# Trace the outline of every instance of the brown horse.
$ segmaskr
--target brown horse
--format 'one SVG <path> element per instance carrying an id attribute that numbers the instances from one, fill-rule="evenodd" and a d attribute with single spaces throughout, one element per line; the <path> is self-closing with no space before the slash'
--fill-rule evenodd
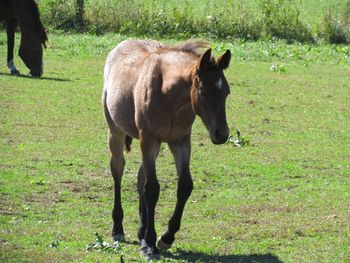
<path id="1" fill-rule="evenodd" d="M 140 226 L 138 232 L 138 236 L 141 242 L 141 255 L 150 259 L 159 257 L 158 249 L 166 249 L 170 248 L 175 238 L 175 234 L 179 229 L 184 206 L 191 193 L 193 185 L 190 173 L 191 129 L 195 116 L 199 115 L 209 132 L 213 144 L 221 144 L 226 142 L 229 134 L 226 118 L 225 108 L 226 98 L 230 92 L 228 83 L 223 72 L 229 65 L 231 54 L 229 50 L 216 60 L 211 54 L 211 48 L 201 55 L 200 48 L 207 47 L 207 43 L 196 41 L 191 41 L 171 47 L 167 47 L 155 41 L 128 40 L 121 43 L 111 51 L 107 58 L 104 71 L 104 79 L 103 102 L 104 112 L 109 128 L 109 145 L 112 155 L 110 164 L 115 186 L 115 196 L 114 207 L 112 215 L 114 223 L 112 234 L 113 240 L 124 240 L 124 233 L 122 224 L 123 214 L 121 203 L 121 183 L 125 162 L 123 152 L 124 144 L 128 152 L 133 137 L 139 139 L 142 155 L 142 164 L 138 173 L 138 183 Z M 156 234 L 154 224 L 154 213 L 159 194 L 160 187 L 156 175 L 155 163 L 162 142 L 167 142 L 175 160 L 178 176 L 177 203 L 173 214 L 169 222 L 167 231 L 158 239 L 156 248 Z"/>
<path id="2" fill-rule="evenodd" d="M 43 46 L 46 48 L 47 35 L 40 18 L 37 4 L 32 0 L 0 0 L 0 20 L 5 20 L 7 29 L 7 45 L 8 49 L 7 54 L 7 65 L 10 70 L 11 74 L 16 75 L 20 74 L 13 61 L 14 37 L 17 25 L 19 25 L 21 33 L 21 41 L 19 51 L 19 55 L 30 70 L 30 74 L 34 77 L 40 77 L 43 73 Z"/>

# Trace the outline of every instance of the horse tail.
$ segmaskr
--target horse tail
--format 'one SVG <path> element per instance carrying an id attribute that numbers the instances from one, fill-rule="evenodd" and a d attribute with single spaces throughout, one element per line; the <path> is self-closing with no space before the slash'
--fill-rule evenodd
<path id="1" fill-rule="evenodd" d="M 126 152 L 130 152 L 131 149 L 132 137 L 131 137 L 127 135 L 125 137 L 125 142 Z"/>
<path id="2" fill-rule="evenodd" d="M 115 125 L 112 119 L 107 106 L 107 92 L 108 91 L 104 90 L 102 96 L 102 101 L 104 113 L 105 118 L 110 130 L 115 130 Z"/>

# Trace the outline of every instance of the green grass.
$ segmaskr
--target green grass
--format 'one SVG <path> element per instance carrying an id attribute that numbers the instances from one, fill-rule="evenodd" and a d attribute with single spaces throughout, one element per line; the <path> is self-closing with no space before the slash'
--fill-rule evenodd
<path id="1" fill-rule="evenodd" d="M 349 111 L 350 85 L 349 46 L 288 44 L 281 42 L 213 42 L 216 55 L 229 47 L 233 53 L 231 65 L 226 74 L 232 89 L 226 109 L 232 135 L 238 130 L 250 139 L 250 146 L 237 148 L 230 144 L 219 146 L 212 145 L 205 129 L 197 118 L 193 130 L 191 167 L 195 188 L 185 210 L 182 226 L 172 249 L 162 257 L 164 262 L 350 262 L 350 230 L 350 115 Z M 126 236 L 129 243 L 123 244 L 119 254 L 105 253 L 94 250 L 87 252 L 85 247 L 94 242 L 96 231 L 109 243 L 112 223 L 113 181 L 108 170 L 109 154 L 106 143 L 107 126 L 104 121 L 100 104 L 103 65 L 107 53 L 126 36 L 109 34 L 101 37 L 53 32 L 50 36 L 50 46 L 45 52 L 45 76 L 41 79 L 8 76 L 4 60 L 0 65 L 1 137 L 0 204 L 0 262 L 119 262 L 122 254 L 125 262 L 140 262 L 136 231 L 138 222 L 136 180 L 136 173 L 141 159 L 137 141 L 133 143 L 131 153 L 127 154 L 127 163 L 123 184 L 123 198 Z M 157 164 L 161 193 L 156 212 L 156 228 L 159 235 L 164 229 L 175 205 L 176 189 L 176 172 L 168 147 L 163 145 Z M 5 34 L 0 32 L 0 57 L 5 59 Z M 14 60 L 23 74 L 29 72 L 17 56 Z M 177 40 L 163 40 L 168 44 Z"/>

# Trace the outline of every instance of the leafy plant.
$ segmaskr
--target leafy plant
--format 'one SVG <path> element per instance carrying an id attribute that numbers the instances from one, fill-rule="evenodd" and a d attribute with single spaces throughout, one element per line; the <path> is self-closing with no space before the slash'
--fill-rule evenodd
<path id="1" fill-rule="evenodd" d="M 59 240 L 52 240 L 50 243 L 49 247 L 52 248 L 58 248 L 59 246 Z"/>
<path id="2" fill-rule="evenodd" d="M 287 70 L 286 66 L 279 64 L 273 64 L 272 66 L 271 64 L 270 70 L 274 72 L 281 73 L 286 73 L 287 71 Z"/>
<path id="3" fill-rule="evenodd" d="M 103 239 L 98 233 L 95 233 L 96 238 L 94 243 L 90 243 L 86 248 L 87 251 L 96 250 L 105 253 L 115 253 L 117 254 L 122 252 L 122 248 L 120 242 L 117 241 L 112 245 L 105 241 Z"/>
<path id="4" fill-rule="evenodd" d="M 232 135 L 229 136 L 228 143 L 232 143 L 234 146 L 239 147 L 248 146 L 250 143 L 250 138 L 246 136 L 242 136 L 239 130 L 235 133 L 237 134 L 237 138 L 236 138 Z"/>
<path id="5" fill-rule="evenodd" d="M 33 180 L 31 180 L 31 184 L 40 185 L 45 185 L 45 182 L 43 177 L 38 178 Z"/>

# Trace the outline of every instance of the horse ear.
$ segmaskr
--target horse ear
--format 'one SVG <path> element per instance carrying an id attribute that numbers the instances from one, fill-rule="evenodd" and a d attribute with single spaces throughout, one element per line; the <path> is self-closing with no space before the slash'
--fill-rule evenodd
<path id="1" fill-rule="evenodd" d="M 204 53 L 203 53 L 200 59 L 199 65 L 199 69 L 203 69 L 207 67 L 209 64 L 210 66 L 211 58 L 211 49 L 209 49 Z"/>
<path id="2" fill-rule="evenodd" d="M 223 69 L 224 69 L 228 68 L 230 61 L 231 57 L 231 53 L 230 50 L 227 50 L 218 60 L 218 66 Z"/>

